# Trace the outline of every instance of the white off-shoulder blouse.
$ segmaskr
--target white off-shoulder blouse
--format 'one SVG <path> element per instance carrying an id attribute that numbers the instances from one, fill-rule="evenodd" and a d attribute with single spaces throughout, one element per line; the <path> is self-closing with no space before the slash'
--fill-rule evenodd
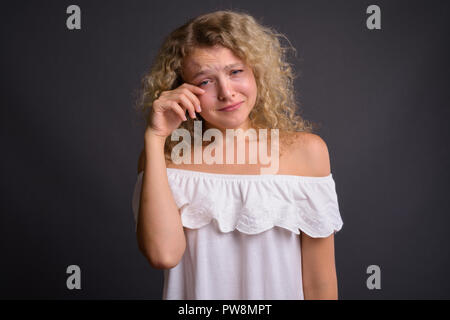
<path id="1" fill-rule="evenodd" d="M 289 175 L 253 175 L 219 174 L 171 168 L 167 168 L 168 181 L 175 201 L 180 210 L 186 238 L 186 250 L 180 262 L 173 268 L 164 270 L 164 286 L 162 299 L 182 299 L 197 300 L 214 299 L 247 300 L 280 299 L 286 300 L 303 299 L 300 232 L 304 232 L 311 237 L 326 237 L 340 230 L 343 224 L 339 210 L 337 195 L 332 174 L 322 177 L 312 177 Z M 132 208 L 137 226 L 143 171 L 138 174 L 132 200 Z"/>

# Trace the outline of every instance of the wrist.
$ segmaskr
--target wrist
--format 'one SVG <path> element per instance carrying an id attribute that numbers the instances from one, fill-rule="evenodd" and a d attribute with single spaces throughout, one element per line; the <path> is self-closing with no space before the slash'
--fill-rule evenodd
<path id="1" fill-rule="evenodd" d="M 149 127 L 145 130 L 144 139 L 146 141 L 158 141 L 164 143 L 167 138 L 167 136 L 160 135 L 155 132 Z"/>

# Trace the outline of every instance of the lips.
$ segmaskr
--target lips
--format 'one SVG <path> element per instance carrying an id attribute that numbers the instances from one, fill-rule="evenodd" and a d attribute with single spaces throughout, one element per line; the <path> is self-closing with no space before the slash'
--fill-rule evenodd
<path id="1" fill-rule="evenodd" d="M 243 102 L 242 100 L 241 102 L 239 102 L 235 104 L 233 104 L 218 110 L 219 111 L 231 111 L 235 110 L 239 108 Z"/>

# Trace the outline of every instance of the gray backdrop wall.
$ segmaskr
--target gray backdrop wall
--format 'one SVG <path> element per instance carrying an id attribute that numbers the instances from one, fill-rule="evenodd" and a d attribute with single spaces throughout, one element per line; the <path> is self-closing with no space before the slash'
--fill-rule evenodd
<path id="1" fill-rule="evenodd" d="M 304 117 L 323 124 L 318 134 L 327 142 L 344 226 L 335 236 L 339 299 L 450 299 L 448 239 L 449 217 L 449 104 L 449 26 L 448 22 L 449 2 L 441 1 L 176 1 L 81 1 L 11 1 L 1 9 L 2 204 L 0 230 L 0 297 L 31 299 L 161 299 L 163 272 L 152 268 L 138 251 L 131 208 L 131 198 L 136 178 L 137 157 L 143 146 L 143 123 L 133 108 L 133 97 L 164 36 L 191 17 L 220 9 L 245 10 L 263 23 L 285 34 L 299 53 L 290 57 L 299 76 L 295 83 Z M 68 290 L 66 286 L 66 267 L 73 264 L 80 266 L 82 273 L 82 290 Z M 71 3 L 81 7 L 81 30 L 68 30 L 66 9 Z M 375 3 L 381 8 L 381 30 L 368 30 L 366 8 Z M 378 265 L 381 269 L 381 290 L 369 290 L 366 285 L 368 265 Z"/>

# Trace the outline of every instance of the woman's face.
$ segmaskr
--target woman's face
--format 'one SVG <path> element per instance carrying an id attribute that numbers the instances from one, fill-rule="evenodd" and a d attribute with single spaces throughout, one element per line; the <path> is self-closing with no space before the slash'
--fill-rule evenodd
<path id="1" fill-rule="evenodd" d="M 184 81 L 197 86 L 205 90 L 205 93 L 197 96 L 200 100 L 202 112 L 200 114 L 206 122 L 206 127 L 211 128 L 216 128 L 224 132 L 226 128 L 234 129 L 241 128 L 245 130 L 249 128 L 249 114 L 255 105 L 257 94 L 257 87 L 254 75 L 252 69 L 236 56 L 227 48 L 220 46 L 208 47 L 197 48 L 188 56 L 183 60 L 183 75 Z M 233 110 L 220 110 L 225 107 L 236 104 L 241 103 Z"/>

